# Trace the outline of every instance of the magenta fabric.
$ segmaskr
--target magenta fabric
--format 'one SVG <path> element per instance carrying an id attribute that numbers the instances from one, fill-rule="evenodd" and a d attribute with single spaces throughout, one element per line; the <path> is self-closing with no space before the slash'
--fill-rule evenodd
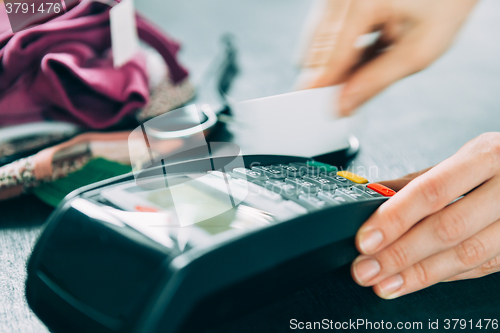
<path id="1" fill-rule="evenodd" d="M 50 119 L 69 121 L 94 129 L 102 129 L 114 125 L 124 117 L 146 105 L 149 99 L 149 91 L 145 60 L 140 54 L 119 69 L 114 69 L 110 45 L 109 6 L 96 2 L 85 1 L 58 18 L 44 24 L 14 34 L 10 31 L 0 31 L 0 125 L 15 124 Z M 142 17 L 137 16 L 137 22 L 139 37 L 156 49 L 164 58 L 173 82 L 179 82 L 187 77 L 187 71 L 176 61 L 176 54 L 179 49 L 179 44 L 166 36 Z M 0 19 L 5 15 L 5 7 L 0 5 Z"/>

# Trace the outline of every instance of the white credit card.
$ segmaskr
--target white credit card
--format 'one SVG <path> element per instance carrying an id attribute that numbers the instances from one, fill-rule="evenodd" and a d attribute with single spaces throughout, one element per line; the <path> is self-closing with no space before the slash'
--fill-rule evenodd
<path id="1" fill-rule="evenodd" d="M 329 87 L 299 91 L 285 94 L 235 103 L 232 107 L 235 121 L 229 125 L 234 137 L 234 142 L 239 145 L 243 154 L 274 154 L 310 157 L 318 156 L 342 149 L 346 149 L 349 145 L 349 136 L 351 135 L 353 122 L 357 121 L 352 117 L 338 118 L 337 103 L 340 86 Z"/>

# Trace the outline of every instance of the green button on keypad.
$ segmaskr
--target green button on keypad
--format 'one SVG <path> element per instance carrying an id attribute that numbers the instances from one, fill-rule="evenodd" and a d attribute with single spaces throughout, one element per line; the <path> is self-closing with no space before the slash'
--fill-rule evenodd
<path id="1" fill-rule="evenodd" d="M 315 161 L 307 161 L 307 166 L 313 167 L 317 167 L 321 169 L 321 170 L 325 170 L 326 174 L 335 173 L 338 171 L 337 167 L 327 164 Z"/>

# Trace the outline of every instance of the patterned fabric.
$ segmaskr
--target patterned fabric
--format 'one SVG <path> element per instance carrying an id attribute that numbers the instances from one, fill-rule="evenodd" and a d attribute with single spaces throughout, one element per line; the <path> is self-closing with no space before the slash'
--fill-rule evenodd
<path id="1" fill-rule="evenodd" d="M 89 161 L 91 157 L 90 154 L 85 154 L 75 158 L 59 161 L 54 164 L 54 171 L 52 175 L 41 180 L 37 180 L 34 173 L 35 167 L 34 159 L 35 155 L 30 156 L 11 163 L 0 168 L 0 191 L 4 189 L 21 185 L 23 186 L 23 192 L 25 192 L 29 189 L 37 186 L 42 182 L 50 182 L 64 177 L 71 173 L 80 169 Z"/>
<path id="2" fill-rule="evenodd" d="M 35 165 L 33 159 L 34 159 L 34 155 L 29 157 L 21 159 L 10 164 L 4 166 L 0 168 L 0 189 L 15 186 L 21 184 L 25 186 L 30 186 L 36 182 L 36 178 L 34 175 L 34 171 Z"/>
<path id="3" fill-rule="evenodd" d="M 92 157 L 91 154 L 86 154 L 75 158 L 69 159 L 59 162 L 55 163 L 54 167 L 54 171 L 51 177 L 44 178 L 44 182 L 54 181 L 61 178 L 66 177 L 70 173 L 74 172 L 80 169 L 87 164 Z"/>

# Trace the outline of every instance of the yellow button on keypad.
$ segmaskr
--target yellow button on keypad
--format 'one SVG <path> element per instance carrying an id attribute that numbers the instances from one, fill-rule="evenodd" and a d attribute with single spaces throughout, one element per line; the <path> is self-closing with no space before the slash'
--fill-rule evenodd
<path id="1" fill-rule="evenodd" d="M 348 171 L 340 171 L 336 173 L 338 174 L 337 175 L 345 178 L 352 181 L 353 182 L 361 184 L 368 183 L 368 180 L 360 176 Z"/>

